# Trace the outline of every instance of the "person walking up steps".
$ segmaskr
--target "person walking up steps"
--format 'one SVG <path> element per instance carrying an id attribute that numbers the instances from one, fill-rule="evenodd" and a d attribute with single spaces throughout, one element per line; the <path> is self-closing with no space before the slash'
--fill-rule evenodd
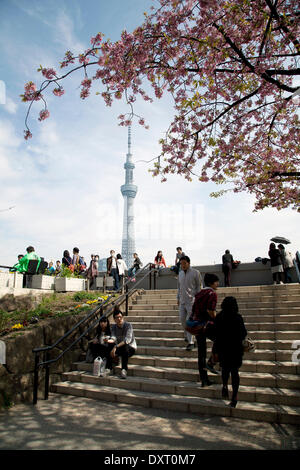
<path id="1" fill-rule="evenodd" d="M 180 321 L 184 330 L 185 339 L 188 344 L 186 348 L 189 351 L 193 349 L 194 345 L 192 334 L 185 330 L 186 321 L 191 315 L 195 296 L 201 289 L 202 280 L 200 272 L 190 267 L 190 258 L 187 256 L 183 256 L 180 260 L 181 270 L 178 276 L 178 287 L 177 300 L 179 308 L 179 315 Z"/>
<path id="2" fill-rule="evenodd" d="M 218 355 L 222 371 L 222 379 L 223 383 L 222 394 L 223 399 L 229 398 L 228 385 L 229 376 L 231 375 L 232 385 L 232 398 L 230 404 L 231 407 L 236 407 L 238 390 L 240 381 L 239 374 L 239 369 L 242 365 L 243 349 L 243 341 L 246 337 L 247 333 L 242 316 L 239 313 L 238 305 L 236 299 L 230 296 L 225 298 L 221 305 L 221 312 L 216 316 L 215 325 L 215 348 Z"/>
<path id="3" fill-rule="evenodd" d="M 214 326 L 214 321 L 216 316 L 217 296 L 216 291 L 219 285 L 219 277 L 211 273 L 206 273 L 204 277 L 204 282 L 205 286 L 195 297 L 195 301 L 192 309 L 192 313 L 186 324 L 189 327 L 193 327 L 202 326 L 201 330 L 196 335 L 198 350 L 198 367 L 200 379 L 202 383 L 202 387 L 211 385 L 212 383 L 208 378 L 207 369 L 215 374 L 219 374 L 214 368 L 214 357 L 215 349 L 213 345 L 211 357 L 206 364 L 207 345 L 206 342 L 206 337 L 214 341 L 215 337 Z"/>

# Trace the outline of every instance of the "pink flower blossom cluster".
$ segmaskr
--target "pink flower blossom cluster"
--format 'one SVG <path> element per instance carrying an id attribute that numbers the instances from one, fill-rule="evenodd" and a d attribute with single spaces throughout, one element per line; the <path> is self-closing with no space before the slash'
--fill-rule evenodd
<path id="1" fill-rule="evenodd" d="M 56 96 L 62 96 L 65 92 L 63 88 L 61 87 L 53 89 L 53 94 Z"/>
<path id="2" fill-rule="evenodd" d="M 46 109 L 41 111 L 40 110 L 39 117 L 39 121 L 42 121 L 48 118 L 49 118 L 50 114 L 48 110 Z"/>
<path id="3" fill-rule="evenodd" d="M 45 77 L 49 80 L 51 80 L 55 78 L 56 76 L 56 71 L 54 69 L 50 68 L 46 69 L 48 68 L 42 68 L 41 71 L 44 77 Z"/>
<path id="4" fill-rule="evenodd" d="M 40 100 L 42 96 L 39 90 L 38 92 L 36 86 L 33 82 L 29 81 L 31 82 L 26 83 L 24 87 L 24 94 L 20 95 L 22 99 L 23 102 L 32 101 L 38 101 Z"/>

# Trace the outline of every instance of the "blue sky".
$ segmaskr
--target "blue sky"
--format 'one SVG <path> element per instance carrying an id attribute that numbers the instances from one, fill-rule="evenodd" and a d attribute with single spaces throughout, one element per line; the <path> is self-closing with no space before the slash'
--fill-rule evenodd
<path id="1" fill-rule="evenodd" d="M 37 253 L 49 260 L 61 259 L 63 250 L 77 246 L 88 261 L 91 253 L 98 253 L 101 258 L 108 256 L 110 248 L 121 252 L 123 204 L 120 188 L 125 178 L 123 166 L 127 151 L 127 129 L 118 126 L 117 115 L 127 113 L 126 103 L 118 102 L 108 109 L 94 88 L 89 99 L 80 100 L 78 86 L 82 78 L 80 71 L 65 83 L 66 94 L 60 98 L 48 95 L 48 105 L 52 117 L 41 123 L 37 121 L 40 106 L 37 102 L 29 121 L 34 137 L 26 142 L 23 138 L 24 122 L 27 106 L 19 100 L 25 83 L 32 80 L 39 84 L 42 76 L 36 71 L 40 65 L 57 68 L 66 51 L 82 52 L 90 45 L 90 38 L 100 31 L 112 40 L 117 40 L 123 28 L 131 31 L 143 21 L 143 11 L 149 11 L 152 0 L 42 0 L 0 0 L 0 83 L 5 84 L 5 102 L 0 98 L 0 163 L 1 191 L 0 214 L 0 264 L 14 264 L 18 254 L 24 253 L 28 245 L 35 246 Z M 135 202 L 136 216 L 136 250 L 145 264 L 153 259 L 158 250 L 162 250 L 168 266 L 174 263 L 176 246 L 182 246 L 194 265 L 219 263 L 224 250 L 229 248 L 236 259 L 246 263 L 258 256 L 266 256 L 271 236 L 281 235 L 291 239 L 290 249 L 294 253 L 300 248 L 299 231 L 299 214 L 289 209 L 280 211 L 269 209 L 253 214 L 254 199 L 246 194 L 229 194 L 217 200 L 209 197 L 210 192 L 217 189 L 211 184 L 190 183 L 178 176 L 172 176 L 163 185 L 158 178 L 152 178 L 148 170 L 152 165 L 144 163 L 159 154 L 159 140 L 164 134 L 172 117 L 172 102 L 168 96 L 151 104 L 137 101 L 136 112 L 144 116 L 151 129 L 146 130 L 135 123 L 132 128 L 132 154 L 136 163 L 135 176 L 138 192 Z"/>

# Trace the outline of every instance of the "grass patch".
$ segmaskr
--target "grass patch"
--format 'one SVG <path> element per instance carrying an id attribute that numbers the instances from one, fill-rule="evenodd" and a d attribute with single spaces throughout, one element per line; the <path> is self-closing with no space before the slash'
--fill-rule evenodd
<path id="1" fill-rule="evenodd" d="M 83 292 L 69 293 L 60 293 L 54 292 L 53 294 L 44 296 L 39 304 L 35 308 L 28 311 L 20 309 L 18 311 L 8 312 L 0 310 L 0 336 L 17 331 L 24 328 L 36 326 L 40 320 L 48 318 L 55 318 L 79 314 L 94 309 L 100 303 L 96 302 L 99 298 L 106 300 L 111 294 L 102 294 L 96 291 L 92 292 L 82 291 Z M 113 297 L 117 298 L 118 294 Z"/>

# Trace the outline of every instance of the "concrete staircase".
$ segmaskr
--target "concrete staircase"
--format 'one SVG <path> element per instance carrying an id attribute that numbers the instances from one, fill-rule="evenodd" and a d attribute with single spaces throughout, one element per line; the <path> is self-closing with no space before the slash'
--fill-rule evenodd
<path id="1" fill-rule="evenodd" d="M 300 284 L 285 285 L 223 288 L 218 289 L 218 308 L 225 295 L 232 295 L 236 297 L 250 338 L 255 340 L 256 346 L 255 352 L 245 354 L 240 373 L 240 385 L 237 408 L 233 409 L 228 406 L 229 400 L 221 399 L 221 377 L 209 373 L 214 385 L 201 389 L 197 365 L 197 349 L 186 351 L 182 328 L 179 322 L 176 295 L 176 290 L 147 291 L 131 305 L 128 319 L 133 325 L 138 347 L 137 353 L 129 360 L 128 380 L 119 379 L 117 375 L 110 377 L 93 377 L 92 372 L 92 365 L 84 362 L 75 363 L 72 371 L 64 374 L 65 381 L 51 386 L 53 392 L 82 396 L 106 401 L 131 404 L 193 413 L 226 416 L 276 423 L 300 424 L 300 363 L 292 362 L 292 342 L 300 339 Z M 208 340 L 208 356 L 210 351 L 211 344 Z"/>

